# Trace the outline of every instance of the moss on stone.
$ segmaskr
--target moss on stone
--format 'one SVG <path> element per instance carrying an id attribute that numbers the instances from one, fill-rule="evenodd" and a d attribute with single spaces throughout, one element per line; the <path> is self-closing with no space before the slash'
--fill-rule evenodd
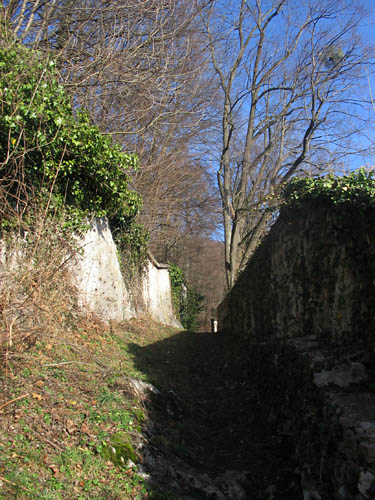
<path id="1" fill-rule="evenodd" d="M 122 467 L 129 467 L 129 461 L 136 463 L 137 461 L 137 457 L 133 447 L 129 440 L 128 436 L 124 433 L 117 433 L 112 435 L 108 443 L 103 444 L 100 453 L 103 458 L 110 461 L 116 465 Z"/>

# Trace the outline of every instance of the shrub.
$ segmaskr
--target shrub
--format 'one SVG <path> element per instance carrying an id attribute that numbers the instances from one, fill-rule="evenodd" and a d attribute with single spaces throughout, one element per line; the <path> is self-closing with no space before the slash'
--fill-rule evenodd
<path id="1" fill-rule="evenodd" d="M 349 174 L 341 177 L 330 175 L 312 178 L 311 177 L 297 178 L 285 185 L 282 194 L 284 201 L 284 212 L 288 207 L 292 209 L 308 203 L 314 203 L 319 206 L 322 204 L 345 206 L 351 205 L 357 208 L 364 207 L 368 208 L 375 206 L 375 181 L 373 172 L 367 172 L 363 167 Z"/>
<path id="2" fill-rule="evenodd" d="M 86 112 L 74 108 L 72 100 L 59 81 L 59 75 L 54 60 L 37 51 L 28 48 L 17 41 L 0 19 L 0 229 L 2 233 L 0 244 L 0 327 L 1 331 L 0 346 L 7 350 L 16 345 L 23 345 L 44 331 L 52 331 L 56 323 L 61 325 L 77 311 L 74 291 L 66 265 L 75 253 L 74 231 L 86 229 L 88 217 L 107 216 L 116 229 L 117 237 L 137 255 L 144 250 L 145 236 L 134 221 L 141 203 L 140 196 L 128 187 L 130 170 L 138 167 L 137 155 L 124 153 L 108 136 L 101 134 L 98 128 L 92 124 Z"/>
<path id="3" fill-rule="evenodd" d="M 63 329 L 73 325 L 80 320 L 75 290 L 71 277 L 68 266 L 75 254 L 75 250 L 73 238 L 69 239 L 53 217 L 46 218 L 43 207 L 30 208 L 29 220 L 32 222 L 23 238 L 13 232 L 8 232 L 0 242 L 0 351 L 23 350 L 33 344 L 36 339 L 45 334 L 49 337 L 60 334 Z"/>
<path id="4" fill-rule="evenodd" d="M 70 98 L 59 81 L 59 76 L 54 61 L 38 51 L 30 49 L 11 39 L 9 35 L 0 39 L 0 164 L 3 176 L 0 185 L 0 213 L 3 227 L 9 224 L 9 218 L 23 216 L 31 199 L 42 193 L 53 193 L 55 207 L 65 203 L 72 210 L 71 224 L 78 223 L 89 214 L 114 218 L 121 224 L 127 225 L 135 216 L 140 206 L 140 197 L 128 187 L 128 170 L 138 168 L 137 155 L 124 153 L 119 146 L 113 143 L 111 138 L 100 133 L 99 129 L 91 123 L 86 112 L 74 109 Z"/>

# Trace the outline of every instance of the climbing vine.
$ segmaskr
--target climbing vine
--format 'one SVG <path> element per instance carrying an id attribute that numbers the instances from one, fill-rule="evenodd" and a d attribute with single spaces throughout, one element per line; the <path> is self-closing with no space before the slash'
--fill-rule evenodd
<path id="1" fill-rule="evenodd" d="M 111 230 L 116 244 L 121 271 L 124 279 L 131 289 L 135 289 L 135 284 L 138 280 L 138 288 L 141 288 L 141 282 L 147 259 L 148 253 L 148 248 L 149 234 L 142 224 L 131 221 L 127 226 L 115 219 L 111 219 Z"/>
<path id="2" fill-rule="evenodd" d="M 182 269 L 174 263 L 169 265 L 169 273 L 171 282 L 172 300 L 175 313 L 178 315 L 183 327 L 188 330 L 196 330 L 198 325 L 197 322 L 197 318 L 202 309 L 202 304 L 204 297 L 193 287 L 187 284 Z"/>
<path id="3" fill-rule="evenodd" d="M 313 202 L 317 204 L 328 203 L 331 205 L 354 205 L 357 207 L 375 207 L 375 182 L 374 173 L 366 171 L 363 167 L 348 175 L 339 177 L 339 176 L 330 175 L 314 178 L 307 177 L 294 179 L 284 187 L 282 194 L 284 201 L 284 207 L 288 206 L 295 209 L 309 202 Z"/>
<path id="4" fill-rule="evenodd" d="M 180 311 L 181 297 L 183 293 L 184 279 L 184 275 L 182 270 L 178 265 L 171 263 L 169 265 L 169 274 L 171 282 L 171 286 L 172 300 L 174 310 L 178 315 Z"/>

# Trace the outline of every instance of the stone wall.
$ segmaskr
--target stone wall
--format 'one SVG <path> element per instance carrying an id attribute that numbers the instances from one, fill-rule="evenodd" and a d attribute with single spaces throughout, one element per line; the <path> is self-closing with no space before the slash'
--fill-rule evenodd
<path id="1" fill-rule="evenodd" d="M 267 409 L 270 420 L 276 422 L 279 438 L 292 442 L 299 479 L 304 499 L 339 499 L 362 500 L 375 498 L 375 338 L 374 334 L 375 272 L 375 211 L 356 206 L 338 207 L 325 205 L 316 207 L 306 206 L 292 212 L 286 209 L 282 210 L 279 218 L 230 293 L 218 308 L 219 329 L 222 334 L 241 336 L 246 342 L 253 358 L 248 375 L 257 384 L 259 402 Z"/>
<path id="2" fill-rule="evenodd" d="M 147 315 L 156 321 L 169 325 L 181 327 L 173 311 L 168 266 L 158 264 L 151 254 L 148 260 L 140 283 L 135 281 L 125 284 L 121 271 L 116 249 L 108 223 L 105 218 L 97 218 L 92 221 L 91 229 L 85 233 L 79 243 L 81 250 L 72 267 L 72 271 L 79 295 L 80 305 L 96 313 L 104 320 L 115 320 L 120 321 L 143 315 Z"/>
<path id="3" fill-rule="evenodd" d="M 375 291 L 375 210 L 364 211 L 351 207 L 346 210 L 328 206 L 312 209 L 308 206 L 292 213 L 284 210 L 266 238 L 257 250 L 231 292 L 218 308 L 219 329 L 253 338 L 288 337 L 304 334 L 315 334 L 321 337 L 329 337 L 333 342 L 344 343 L 353 341 L 374 344 L 373 336 Z"/>
<path id="4" fill-rule="evenodd" d="M 365 500 L 375 499 L 375 396 L 373 388 L 373 363 L 368 353 L 354 346 L 336 347 L 311 334 L 287 340 L 275 339 L 268 342 L 249 342 L 247 347 L 250 353 L 247 374 L 252 386 L 256 388 L 256 397 L 274 430 L 274 439 L 285 442 L 285 448 L 293 451 L 290 459 L 294 461 L 295 482 L 299 483 L 305 500 Z"/>
<path id="5" fill-rule="evenodd" d="M 310 443 L 300 435 L 292 436 L 298 453 L 302 455 L 300 462 L 302 470 L 309 470 L 310 481 L 323 498 L 363 500 L 375 498 L 375 396 L 372 385 L 373 372 L 371 368 L 372 360 L 367 352 L 353 345 L 339 348 L 323 342 L 315 336 L 295 337 L 291 342 L 308 366 L 312 377 L 315 390 L 321 394 L 320 403 L 315 406 L 316 421 L 304 422 L 304 427 L 310 438 Z M 310 459 L 305 462 L 302 452 L 304 447 L 311 448 Z M 294 418 L 304 420 L 297 412 Z M 320 472 L 324 466 L 324 473 Z"/>

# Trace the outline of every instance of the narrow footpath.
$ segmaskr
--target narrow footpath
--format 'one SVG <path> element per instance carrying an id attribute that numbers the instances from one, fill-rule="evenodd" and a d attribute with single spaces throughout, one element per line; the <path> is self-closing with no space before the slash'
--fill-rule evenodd
<path id="1" fill-rule="evenodd" d="M 146 374 L 156 389 L 148 404 L 149 421 L 151 425 L 144 469 L 152 480 L 171 487 L 177 494 L 177 498 L 200 499 L 298 500 L 303 497 L 292 458 L 292 451 L 286 439 L 277 438 L 277 423 L 262 410 L 261 402 L 257 401 L 256 392 L 251 380 L 250 360 L 244 347 L 219 334 L 180 332 L 161 341 L 142 347 L 133 343 L 130 347 L 136 366 Z"/>

